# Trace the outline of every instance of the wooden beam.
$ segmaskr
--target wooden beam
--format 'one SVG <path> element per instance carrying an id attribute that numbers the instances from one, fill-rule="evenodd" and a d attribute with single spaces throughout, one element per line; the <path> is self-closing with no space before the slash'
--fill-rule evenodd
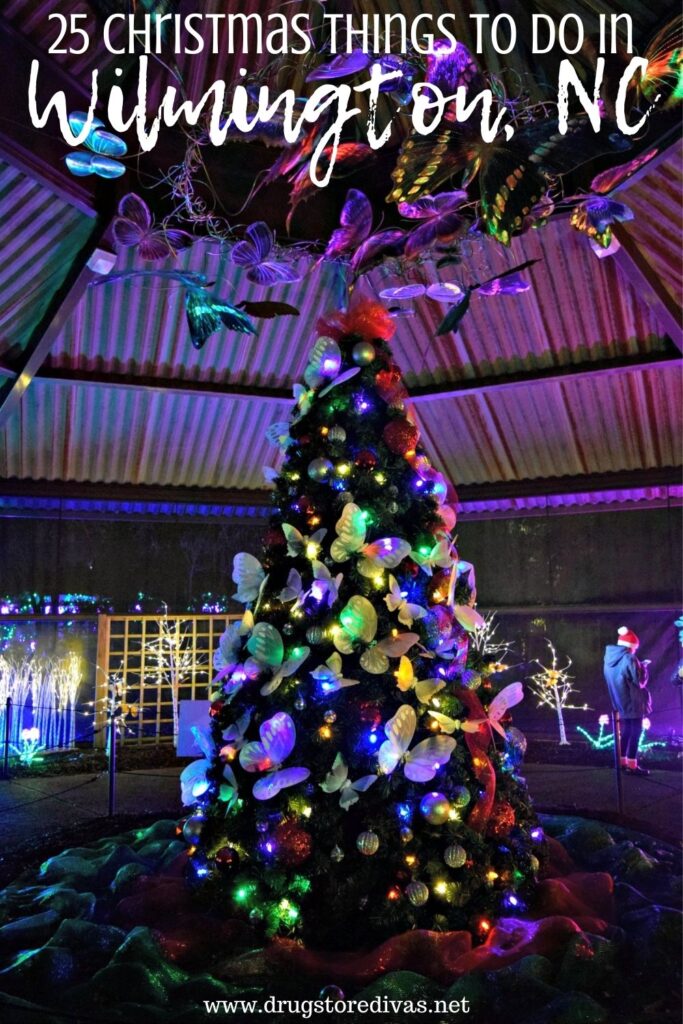
<path id="1" fill-rule="evenodd" d="M 257 490 L 128 484 L 111 484 L 86 482 L 35 480 L 10 478 L 0 481 L 0 497 L 42 498 L 60 500 L 79 500 L 176 504 L 267 506 L 271 505 L 271 490 L 265 489 Z M 459 502 L 468 502 L 633 489 L 681 485 L 682 471 L 680 467 L 664 468 L 513 481 L 457 486 Z"/>
<path id="2" fill-rule="evenodd" d="M 0 385 L 0 430 L 15 411 L 23 395 L 46 358 L 51 347 L 78 303 L 82 298 L 89 284 L 101 275 L 90 269 L 89 264 L 109 225 L 109 219 L 98 217 L 87 241 L 75 257 L 60 287 L 56 290 L 43 315 L 22 350 L 19 365 L 14 368 L 15 376 Z"/>
<path id="3" fill-rule="evenodd" d="M 561 367 L 538 368 L 488 377 L 466 378 L 410 388 L 410 400 L 416 404 L 500 391 L 516 387 L 527 387 L 539 384 L 558 383 L 599 375 L 641 371 L 656 368 L 669 368 L 681 366 L 680 356 L 672 345 L 645 355 L 631 355 L 571 364 Z M 53 382 L 96 387 L 133 388 L 158 394 L 168 393 L 219 398 L 251 398 L 266 402 L 287 403 L 293 402 L 291 388 L 207 381 L 132 375 L 110 372 L 82 370 L 45 365 L 37 373 L 35 379 L 39 382 Z"/>
<path id="4" fill-rule="evenodd" d="M 58 91 L 64 91 L 70 110 L 89 109 L 90 93 L 52 58 L 20 33 L 4 18 L 0 16 L 0 92 L 3 112 L 0 118 L 0 157 L 49 189 L 88 216 L 95 218 L 97 205 L 96 198 L 102 188 L 101 180 L 94 178 L 75 178 L 67 171 L 64 160 L 70 148 L 61 136 L 54 120 L 44 129 L 35 128 L 30 119 L 28 105 L 28 89 L 31 61 L 37 59 L 40 63 L 38 82 L 38 108 L 42 109 L 47 100 Z"/>
<path id="5" fill-rule="evenodd" d="M 683 331 L 680 308 L 665 286 L 646 255 L 641 251 L 634 238 L 622 223 L 615 223 L 612 229 L 621 247 L 614 257 L 623 273 L 630 281 L 639 295 L 653 310 L 660 324 L 670 337 L 678 349 L 683 353 Z"/>

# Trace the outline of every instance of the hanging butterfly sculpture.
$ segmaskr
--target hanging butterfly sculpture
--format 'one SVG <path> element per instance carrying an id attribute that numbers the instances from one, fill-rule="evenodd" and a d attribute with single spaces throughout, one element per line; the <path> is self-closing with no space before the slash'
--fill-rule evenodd
<path id="1" fill-rule="evenodd" d="M 192 245 L 195 239 L 189 233 L 182 230 L 162 227 L 155 225 L 149 208 L 142 198 L 134 193 L 130 193 L 123 197 L 118 206 L 118 214 L 114 219 L 112 231 L 117 248 L 135 248 L 137 253 L 143 260 L 156 261 L 165 259 Z"/>
<path id="2" fill-rule="evenodd" d="M 245 239 L 235 244 L 230 251 L 231 261 L 236 265 L 246 269 L 246 277 L 250 282 L 263 286 L 270 286 L 280 283 L 290 283 L 300 280 L 301 276 L 293 264 L 279 260 L 272 259 L 273 250 L 275 245 L 275 235 L 265 222 L 259 221 L 247 227 Z"/>
<path id="3" fill-rule="evenodd" d="M 629 207 L 615 200 L 600 196 L 591 196 L 576 206 L 572 212 L 570 220 L 571 226 L 581 232 L 603 249 L 609 249 L 613 239 L 612 225 L 616 222 L 621 223 L 632 220 L 634 215 Z"/>
<path id="4" fill-rule="evenodd" d="M 481 282 L 476 282 L 466 287 L 463 298 L 446 314 L 436 331 L 437 336 L 457 331 L 470 306 L 471 298 L 475 291 L 480 291 L 485 295 L 494 295 L 517 294 L 528 290 L 529 285 L 520 278 L 518 274 L 540 261 L 536 259 L 532 259 Z"/>
<path id="5" fill-rule="evenodd" d="M 600 132 L 596 134 L 586 114 L 570 119 L 566 134 L 560 134 L 558 119 L 545 116 L 517 127 L 511 140 L 502 131 L 492 143 L 482 141 L 480 124 L 472 117 L 465 121 L 457 121 L 454 103 L 447 110 L 440 125 L 431 135 L 423 136 L 414 130 L 403 143 L 393 175 L 394 187 L 388 197 L 389 202 L 414 203 L 423 196 L 432 195 L 441 184 L 454 176 L 460 175 L 459 185 L 465 189 L 477 178 L 482 217 L 490 234 L 507 246 L 513 235 L 520 233 L 534 210 L 548 194 L 556 178 L 598 156 L 631 148 L 612 122 L 605 121 Z M 451 94 L 461 87 L 468 102 L 485 87 L 484 79 L 466 48 L 459 43 L 452 53 L 439 52 L 428 63 L 426 81 Z"/>
<path id="6" fill-rule="evenodd" d="M 256 334 L 256 328 L 244 311 L 211 295 L 205 275 L 193 272 L 171 271 L 137 271 L 133 270 L 112 274 L 93 283 L 93 287 L 128 279 L 151 277 L 167 280 L 176 281 L 185 287 L 185 308 L 192 344 L 196 349 L 202 349 L 209 336 L 224 326 L 233 331 L 244 334 Z"/>
<path id="7" fill-rule="evenodd" d="M 368 270 L 387 256 L 400 256 L 405 244 L 406 234 L 403 230 L 394 228 L 385 229 L 372 234 L 373 212 L 370 201 L 362 191 L 355 189 L 350 189 L 347 194 L 340 218 L 340 227 L 333 232 L 322 259 L 326 261 L 333 261 L 345 258 L 350 260 L 350 268 L 354 276 Z"/>

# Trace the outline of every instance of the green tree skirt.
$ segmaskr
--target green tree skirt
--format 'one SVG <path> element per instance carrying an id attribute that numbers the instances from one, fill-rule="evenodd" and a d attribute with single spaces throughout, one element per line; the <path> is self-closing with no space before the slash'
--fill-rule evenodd
<path id="1" fill-rule="evenodd" d="M 226 945 L 225 923 L 206 913 L 199 922 L 206 934 L 205 955 L 191 969 L 179 967 L 164 954 L 153 925 L 126 928 L 118 904 L 136 889 L 136 878 L 165 872 L 186 847 L 176 837 L 174 821 L 162 820 L 145 829 L 127 832 L 64 851 L 46 861 L 37 873 L 27 873 L 0 893 L 0 1015 L 10 1022 L 113 1021 L 207 1021 L 204 1000 L 285 998 L 310 1000 L 320 996 L 320 984 L 297 977 L 265 975 L 266 963 L 249 945 L 247 934 Z M 610 872 L 616 880 L 617 922 L 606 938 L 584 933 L 571 937 L 559 957 L 528 956 L 501 970 L 463 976 L 447 988 L 411 971 L 392 972 L 345 996 L 373 1001 L 375 1009 L 387 1005 L 383 1000 L 404 1000 L 404 1014 L 378 1015 L 378 1019 L 393 1020 L 419 1018 L 418 1000 L 444 1000 L 470 1007 L 470 1013 L 429 1015 L 430 1021 L 462 1019 L 484 1024 L 641 1024 L 681 1019 L 675 995 L 679 990 L 680 911 L 681 865 L 676 850 L 649 837 L 578 818 L 554 816 L 542 820 L 547 834 L 559 839 L 582 870 Z M 302 1016 L 263 1013 L 259 1020 L 297 1020 Z M 238 1021 L 254 1015 L 232 1012 L 228 1019 Z M 234 963 L 242 964 L 242 976 L 235 981 Z M 341 997 L 333 988 L 326 995 L 333 1000 Z M 160 906 L 159 915 L 172 913 L 172 908 Z M 321 1019 L 335 1020 L 334 1010 Z"/>

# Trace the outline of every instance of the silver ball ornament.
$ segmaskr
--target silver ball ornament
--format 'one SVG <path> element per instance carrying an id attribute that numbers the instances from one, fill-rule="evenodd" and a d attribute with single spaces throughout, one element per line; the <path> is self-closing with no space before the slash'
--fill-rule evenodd
<path id="1" fill-rule="evenodd" d="M 429 891 L 428 887 L 425 883 L 418 881 L 412 881 L 406 888 L 405 892 L 411 904 L 417 907 L 423 906 L 427 901 L 429 897 Z"/>
<path id="2" fill-rule="evenodd" d="M 413 837 L 413 831 L 407 826 L 405 826 L 400 829 L 400 836 L 402 843 L 406 844 L 412 841 Z"/>
<path id="3" fill-rule="evenodd" d="M 339 500 L 341 504 L 347 504 L 354 501 L 354 496 L 351 492 L 347 491 L 343 491 L 339 493 Z"/>
<path id="4" fill-rule="evenodd" d="M 192 814 L 185 822 L 183 826 L 183 836 L 186 842 L 192 845 L 196 844 L 200 839 L 205 820 L 204 816 L 200 814 Z"/>
<path id="5" fill-rule="evenodd" d="M 336 425 L 329 428 L 328 435 L 327 434 L 329 442 L 338 443 L 342 443 L 346 440 L 347 434 L 345 429 L 340 426 Z"/>
<path id="6" fill-rule="evenodd" d="M 286 635 L 291 635 L 294 631 L 294 624 L 287 622 L 282 626 L 282 632 Z"/>
<path id="7" fill-rule="evenodd" d="M 352 350 L 352 357 L 357 366 L 368 366 L 376 357 L 376 351 L 374 346 L 369 341 L 362 341 L 355 344 Z"/>
<path id="8" fill-rule="evenodd" d="M 330 853 L 330 857 L 333 862 L 338 863 L 343 860 L 345 855 L 343 850 L 337 845 L 335 845 Z"/>
<path id="9" fill-rule="evenodd" d="M 345 993 L 339 986 L 333 985 L 327 985 L 320 990 L 319 997 L 324 1000 L 328 999 L 333 1002 L 345 1002 Z"/>
<path id="10" fill-rule="evenodd" d="M 465 863 L 467 859 L 467 851 L 459 844 L 455 843 L 448 846 L 444 853 L 444 861 L 446 865 L 452 868 L 461 868 Z"/>
<path id="11" fill-rule="evenodd" d="M 379 836 L 375 833 L 371 831 L 367 831 L 359 834 L 356 841 L 357 848 L 361 854 L 368 856 L 372 856 L 377 853 L 379 846 Z"/>
<path id="12" fill-rule="evenodd" d="M 306 633 L 306 637 L 309 643 L 316 645 L 322 643 L 324 636 L 324 631 L 322 627 L 318 626 L 311 626 Z"/>
<path id="13" fill-rule="evenodd" d="M 337 719 L 337 715 L 335 711 L 330 709 L 324 712 L 323 719 L 326 724 L 334 724 Z"/>
<path id="14" fill-rule="evenodd" d="M 294 708 L 299 711 L 305 710 L 306 705 L 306 700 L 302 695 L 298 695 L 294 701 Z"/>
<path id="15" fill-rule="evenodd" d="M 316 458 L 310 462 L 307 468 L 307 473 L 309 478 L 317 482 L 323 482 L 328 479 L 333 470 L 333 465 L 331 461 L 324 458 Z"/>

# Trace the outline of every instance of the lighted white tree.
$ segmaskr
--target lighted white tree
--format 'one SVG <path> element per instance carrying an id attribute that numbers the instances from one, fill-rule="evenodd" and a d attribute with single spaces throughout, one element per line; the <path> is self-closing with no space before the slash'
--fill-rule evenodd
<path id="1" fill-rule="evenodd" d="M 576 692 L 573 685 L 573 677 L 568 674 L 572 663 L 569 657 L 564 667 L 559 667 L 557 653 L 552 643 L 546 640 L 551 656 L 551 663 L 548 667 L 537 661 L 540 671 L 532 676 L 527 681 L 528 688 L 538 699 L 538 707 L 545 706 L 553 709 L 557 715 L 560 739 L 560 745 L 570 745 L 567 737 L 564 719 L 564 711 L 569 709 L 580 710 L 588 710 L 588 704 L 578 705 L 569 703 L 571 695 Z"/>
<path id="2" fill-rule="evenodd" d="M 167 686 L 171 694 L 173 721 L 173 742 L 177 741 L 179 718 L 179 688 L 193 676 L 201 662 L 193 649 L 192 639 L 181 619 L 169 617 L 166 611 L 158 621 L 158 634 L 143 644 L 145 659 L 145 677 L 149 677 L 160 686 Z"/>
<path id="3" fill-rule="evenodd" d="M 485 616 L 483 625 L 476 628 L 471 636 L 470 644 L 488 663 L 492 672 L 501 672 L 510 666 L 504 663 L 512 648 L 512 642 L 500 640 L 497 636 L 499 623 L 495 622 L 495 612 L 490 612 Z"/>

